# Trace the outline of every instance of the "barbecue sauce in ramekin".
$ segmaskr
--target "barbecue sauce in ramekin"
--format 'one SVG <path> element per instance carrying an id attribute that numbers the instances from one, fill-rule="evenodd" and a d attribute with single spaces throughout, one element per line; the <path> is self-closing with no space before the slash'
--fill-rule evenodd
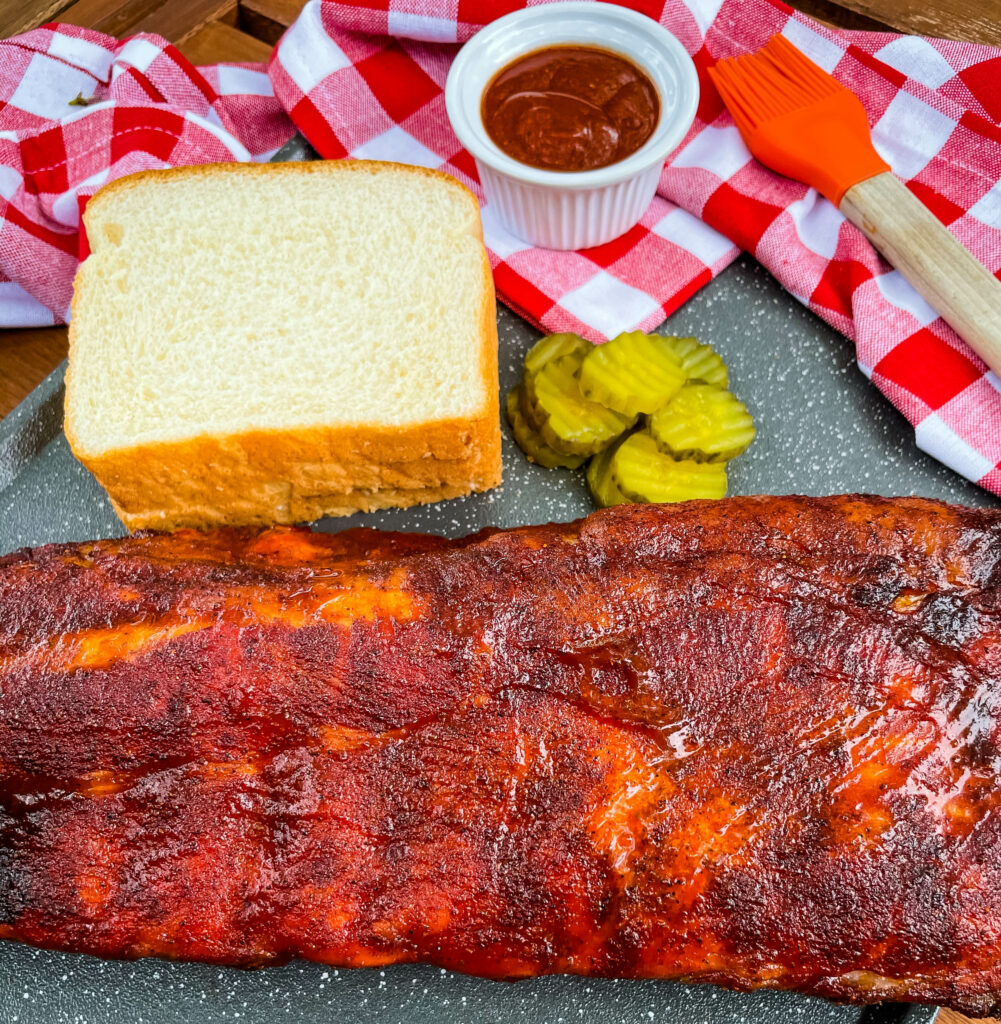
<path id="1" fill-rule="evenodd" d="M 653 134 L 660 115 L 660 100 L 652 80 L 638 67 L 624 56 L 596 46 L 552 46 L 520 56 L 495 75 L 483 93 L 481 116 L 486 133 L 503 152 L 526 165 L 552 171 L 581 172 L 613 164 L 636 152 Z"/>

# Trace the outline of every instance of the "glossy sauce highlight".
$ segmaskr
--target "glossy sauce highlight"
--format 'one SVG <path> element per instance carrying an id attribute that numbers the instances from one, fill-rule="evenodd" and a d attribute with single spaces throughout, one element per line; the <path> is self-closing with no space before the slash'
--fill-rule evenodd
<path id="1" fill-rule="evenodd" d="M 636 152 L 652 136 L 660 117 L 660 100 L 651 79 L 626 57 L 601 48 L 584 46 L 557 46 L 538 50 L 517 58 L 495 76 L 484 92 L 481 111 L 484 127 L 495 144 L 506 154 L 527 165 L 551 171 L 581 172 L 616 163 Z"/>

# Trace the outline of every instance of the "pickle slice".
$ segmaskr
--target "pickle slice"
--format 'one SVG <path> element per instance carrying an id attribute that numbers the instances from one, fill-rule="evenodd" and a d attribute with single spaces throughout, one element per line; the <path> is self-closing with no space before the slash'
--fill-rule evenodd
<path id="1" fill-rule="evenodd" d="M 565 356 L 578 356 L 582 358 L 594 346 L 579 335 L 571 333 L 562 333 L 545 336 L 535 343 L 525 356 L 524 363 L 524 375 L 528 376 L 536 373 L 547 363 Z"/>
<path id="2" fill-rule="evenodd" d="M 511 390 L 506 397 L 506 411 L 514 440 L 529 460 L 547 468 L 555 468 L 560 467 L 574 469 L 579 468 L 586 460 L 586 456 L 574 456 L 562 455 L 547 445 L 540 435 L 533 430 L 521 411 L 520 404 L 520 387 Z"/>
<path id="3" fill-rule="evenodd" d="M 725 464 L 673 459 L 659 450 L 656 442 L 650 434 L 641 431 L 633 434 L 619 445 L 611 459 L 611 478 L 624 496 L 635 502 L 667 503 L 698 499 L 717 499 L 725 496 L 727 488 Z"/>
<path id="4" fill-rule="evenodd" d="M 611 474 L 611 462 L 616 447 L 610 446 L 590 459 L 586 471 L 586 478 L 591 496 L 597 506 L 602 508 L 622 504 L 629 503 L 629 499 L 624 496 L 615 483 Z"/>
<path id="5" fill-rule="evenodd" d="M 586 397 L 624 415 L 634 416 L 640 413 L 652 413 L 672 397 L 686 381 L 686 374 L 668 339 L 635 331 L 623 333 L 603 345 L 593 347 L 583 360 L 580 376 L 580 389 Z"/>
<path id="6" fill-rule="evenodd" d="M 671 349 L 680 362 L 688 380 L 715 384 L 723 388 L 729 387 L 728 368 L 721 358 L 710 345 L 699 343 L 695 337 L 670 337 L 665 339 L 670 345 Z"/>
<path id="7" fill-rule="evenodd" d="M 724 462 L 744 452 L 756 436 L 753 421 L 745 405 L 728 391 L 710 384 L 691 383 L 686 385 L 665 405 L 650 417 L 649 430 L 660 449 L 676 458 L 688 458 L 708 462 Z"/>
<path id="8" fill-rule="evenodd" d="M 527 376 L 523 381 L 526 417 L 539 432 L 547 444 L 561 454 L 591 456 L 606 447 L 635 422 L 635 417 L 624 416 L 584 397 L 579 388 L 577 377 L 582 358 L 572 355 L 559 358 L 545 364 L 535 373 Z"/>

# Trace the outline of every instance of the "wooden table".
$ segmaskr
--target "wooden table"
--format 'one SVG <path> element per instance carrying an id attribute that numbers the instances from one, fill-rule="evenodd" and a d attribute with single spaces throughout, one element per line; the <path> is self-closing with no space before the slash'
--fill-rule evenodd
<path id="1" fill-rule="evenodd" d="M 299 12 L 305 0 L 65 0 L 0 0 L 0 39 L 54 19 L 122 36 L 141 31 L 159 33 L 177 44 L 183 53 L 196 64 L 224 61 L 266 61 L 274 43 Z M 832 25 L 852 29 L 893 30 L 1001 45 L 1001 0 L 838 0 L 792 0 L 793 6 Z M 0 331 L 0 417 L 5 415 L 66 357 L 66 328 L 59 328 Z M 939 1024 L 962 1024 L 967 1018 L 944 1010 Z"/>

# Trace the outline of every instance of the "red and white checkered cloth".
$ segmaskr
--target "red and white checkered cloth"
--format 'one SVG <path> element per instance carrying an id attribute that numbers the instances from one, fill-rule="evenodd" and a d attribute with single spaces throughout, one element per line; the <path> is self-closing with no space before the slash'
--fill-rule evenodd
<path id="1" fill-rule="evenodd" d="M 86 199 L 104 182 L 140 170 L 206 162 L 264 160 L 293 135 L 294 128 L 276 99 L 263 65 L 224 65 L 196 70 L 175 48 L 156 35 L 137 35 L 124 42 L 86 29 L 53 24 L 0 43 L 0 327 L 47 325 L 67 320 L 78 251 L 79 214 Z"/>
<path id="2" fill-rule="evenodd" d="M 885 34 L 832 32 L 772 0 L 634 0 L 629 4 L 658 20 L 683 41 L 699 69 L 703 91 L 697 122 L 664 170 L 658 195 L 640 224 L 623 238 L 578 254 L 531 249 L 502 230 L 486 206 L 483 221 L 501 299 L 547 330 L 576 330 L 595 339 L 632 327 L 650 328 L 731 262 L 740 247 L 752 252 L 800 300 L 856 342 L 859 365 L 914 425 L 919 446 L 981 485 L 1001 494 L 1001 384 L 830 204 L 803 186 L 772 174 L 752 160 L 704 72 L 714 60 L 757 47 L 778 30 L 863 97 L 878 149 L 905 181 L 995 273 L 1001 263 L 1001 51 L 982 46 Z M 323 155 L 394 159 L 445 169 L 478 191 L 474 165 L 449 129 L 441 90 L 456 47 L 484 23 L 523 5 L 523 0 L 312 0 L 276 48 L 269 67 L 275 95 L 260 66 L 228 65 L 196 70 L 162 39 L 142 35 L 122 43 L 86 30 L 53 25 L 0 44 L 0 326 L 59 322 L 67 315 L 81 201 L 105 180 L 143 168 L 232 159 L 266 159 L 292 132 L 282 107 Z M 87 106 L 69 106 L 75 97 L 95 101 Z"/>
<path id="3" fill-rule="evenodd" d="M 639 225 L 617 241 L 578 253 L 557 253 L 527 246 L 501 229 L 488 204 L 482 213 L 500 298 L 549 331 L 574 330 L 596 340 L 629 328 L 651 328 L 736 258 L 738 246 L 754 254 L 795 297 L 856 342 L 859 365 L 914 425 L 919 446 L 972 480 L 1001 494 L 1001 383 L 830 203 L 805 186 L 773 174 L 752 159 L 705 72 L 716 59 L 755 49 L 778 31 L 857 93 L 867 107 L 877 148 L 902 179 L 994 273 L 1001 265 L 1001 52 L 990 47 L 890 34 L 834 32 L 772 0 L 632 0 L 627 4 L 659 21 L 685 44 L 701 75 L 702 97 L 694 127 L 666 166 L 656 198 Z M 301 130 L 324 156 L 389 159 L 445 169 L 482 196 L 472 162 L 448 126 L 442 89 L 458 44 L 488 21 L 526 4 L 520 0 L 311 0 L 276 48 L 269 67 L 276 94 Z"/>

